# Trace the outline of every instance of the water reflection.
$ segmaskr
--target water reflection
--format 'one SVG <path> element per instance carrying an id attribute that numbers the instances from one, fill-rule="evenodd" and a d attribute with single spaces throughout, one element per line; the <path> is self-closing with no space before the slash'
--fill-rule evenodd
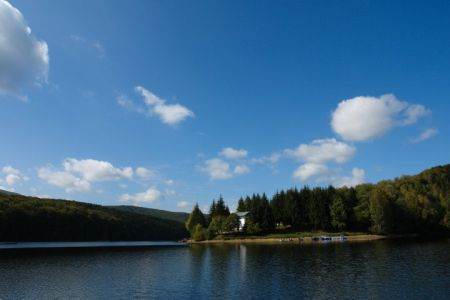
<path id="1" fill-rule="evenodd" d="M 195 245 L 185 248 L 85 251 L 30 252 L 0 253 L 0 299 L 35 298 L 94 298 L 99 299 L 122 298 L 174 298 L 178 299 L 193 298 L 268 298 L 446 298 L 450 289 L 450 264 L 448 252 L 450 241 L 423 242 L 407 241 L 391 242 L 387 241 L 355 244 L 350 243 L 319 245 L 278 244 L 274 245 Z"/>

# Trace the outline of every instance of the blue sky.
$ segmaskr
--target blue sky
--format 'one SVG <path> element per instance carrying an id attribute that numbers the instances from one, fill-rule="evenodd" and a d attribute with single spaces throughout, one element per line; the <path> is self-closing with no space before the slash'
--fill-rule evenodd
<path id="1" fill-rule="evenodd" d="M 277 189 L 306 185 L 351 185 L 388 179 L 404 174 L 414 174 L 428 167 L 449 163 L 450 63 L 450 4 L 446 1 L 395 3 L 388 1 L 196 1 L 10 1 L 0 0 L 0 109 L 2 145 L 0 149 L 0 187 L 25 194 L 64 198 L 109 205 L 128 204 L 174 210 L 189 210 L 196 201 L 203 207 L 221 194 L 232 208 L 240 195 L 258 192 L 273 194 Z"/>

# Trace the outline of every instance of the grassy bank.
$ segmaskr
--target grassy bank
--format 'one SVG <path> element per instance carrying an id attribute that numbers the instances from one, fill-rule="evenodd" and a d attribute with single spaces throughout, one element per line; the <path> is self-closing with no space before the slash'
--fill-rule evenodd
<path id="1" fill-rule="evenodd" d="M 196 242 L 197 241 L 189 241 L 192 243 L 206 243 L 204 244 L 213 243 L 283 243 L 287 242 L 298 243 L 311 243 L 313 242 L 312 238 L 320 236 L 339 236 L 343 234 L 347 237 L 347 241 L 370 241 L 388 238 L 388 236 L 371 234 L 360 232 L 345 232 L 341 233 L 318 231 L 316 232 L 301 232 L 279 233 L 273 233 L 261 236 L 261 235 L 256 236 L 246 235 L 218 235 L 215 239 Z"/>

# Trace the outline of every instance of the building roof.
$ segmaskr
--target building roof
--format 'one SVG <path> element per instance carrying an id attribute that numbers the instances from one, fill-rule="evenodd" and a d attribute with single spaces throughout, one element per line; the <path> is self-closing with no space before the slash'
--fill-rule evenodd
<path id="1" fill-rule="evenodd" d="M 244 217 L 250 212 L 236 212 L 236 215 L 239 217 Z"/>

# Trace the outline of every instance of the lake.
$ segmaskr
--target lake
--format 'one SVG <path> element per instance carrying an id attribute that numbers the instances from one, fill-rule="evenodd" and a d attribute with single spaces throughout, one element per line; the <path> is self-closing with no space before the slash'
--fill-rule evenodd
<path id="1" fill-rule="evenodd" d="M 416 299 L 450 299 L 450 239 L 430 241 L 406 240 L 388 240 L 371 242 L 306 245 L 293 244 L 243 245 L 193 245 L 189 247 L 160 247 L 111 248 L 33 249 L 0 251 L 0 299 L 67 298 L 97 299 L 136 298 L 191 299 L 226 298 L 258 299 L 279 298 L 335 298 Z"/>

